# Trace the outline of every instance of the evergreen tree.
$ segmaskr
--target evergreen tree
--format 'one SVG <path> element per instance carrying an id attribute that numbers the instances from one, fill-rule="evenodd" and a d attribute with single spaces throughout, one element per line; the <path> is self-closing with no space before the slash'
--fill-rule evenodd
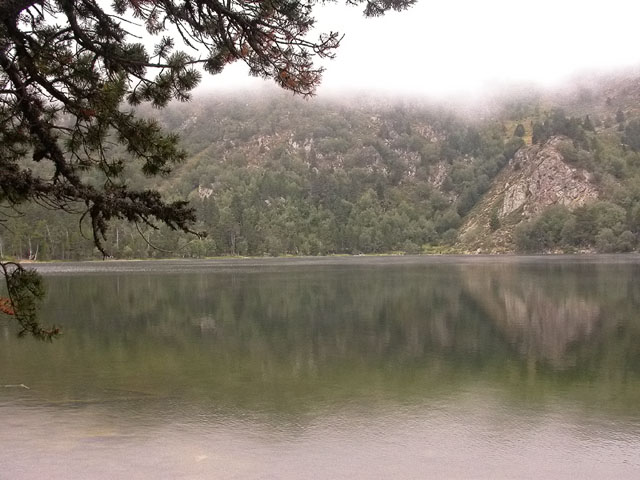
<path id="1" fill-rule="evenodd" d="M 271 79 L 285 89 L 304 95 L 311 95 L 321 79 L 322 69 L 313 63 L 316 58 L 331 57 L 342 39 L 336 31 L 321 35 L 316 41 L 307 36 L 314 23 L 312 10 L 320 1 L 301 2 L 286 0 L 254 2 L 207 0 L 181 3 L 170 0 L 115 0 L 110 11 L 96 0 L 0 0 L 0 203 L 13 207 L 26 202 L 36 202 L 58 210 L 81 209 L 88 220 L 96 248 L 107 256 L 104 242 L 110 220 L 121 219 L 155 229 L 158 222 L 174 230 L 194 233 L 195 212 L 186 201 L 166 202 L 156 190 L 133 190 L 126 182 L 125 168 L 133 163 L 146 175 L 166 174 L 186 157 L 175 134 L 164 132 L 155 121 L 138 117 L 132 107 L 147 102 L 162 108 L 173 99 L 186 102 L 201 76 L 198 65 L 210 74 L 218 73 L 227 65 L 240 59 L 249 66 L 250 74 Z M 3 264 L 9 291 L 7 312 L 19 313 L 21 302 L 16 292 L 26 295 L 31 277 L 18 265 Z M 416 0 L 348 0 L 352 3 L 365 3 L 364 15 L 379 16 L 389 9 L 404 10 Z M 50 338 L 57 330 L 43 330 L 36 322 L 31 307 L 16 315 L 23 332 Z M 127 17 L 139 20 L 157 43 L 151 51 L 127 30 Z M 175 42 L 167 30 L 171 27 L 196 56 L 175 49 Z M 51 173 L 37 174 L 44 164 L 51 165 Z M 89 174 L 102 181 L 87 181 Z M 28 156 L 31 162 L 28 168 L 23 161 Z M 41 289 L 33 288 L 35 297 Z"/>
<path id="2" fill-rule="evenodd" d="M 492 232 L 495 231 L 500 228 L 501 224 L 500 218 L 499 217 L 498 210 L 497 208 L 493 210 L 492 210 L 489 222 L 490 229 Z"/>
<path id="3" fill-rule="evenodd" d="M 534 122 L 532 129 L 532 144 L 541 144 L 547 141 L 550 135 L 548 129 L 546 125 L 539 122 Z"/>
<path id="4" fill-rule="evenodd" d="M 640 119 L 635 119 L 628 122 L 624 130 L 624 142 L 629 146 L 636 152 L 640 151 Z"/>
<path id="5" fill-rule="evenodd" d="M 587 131 L 595 131 L 595 128 L 591 120 L 589 115 L 586 115 L 583 120 L 582 124 L 582 128 Z"/>
<path id="6" fill-rule="evenodd" d="M 524 137 L 526 132 L 524 127 L 520 122 L 516 127 L 514 131 L 513 136 L 518 137 Z"/>

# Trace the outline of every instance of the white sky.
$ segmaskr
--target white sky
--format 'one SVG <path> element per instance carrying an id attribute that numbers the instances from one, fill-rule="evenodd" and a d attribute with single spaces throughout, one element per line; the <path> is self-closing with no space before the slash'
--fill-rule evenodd
<path id="1" fill-rule="evenodd" d="M 532 0 L 420 0 L 412 9 L 401 13 L 391 12 L 380 18 L 364 19 L 361 8 L 340 4 L 323 6 L 315 11 L 318 32 L 336 30 L 346 35 L 335 59 L 324 63 L 326 70 L 319 96 L 337 91 L 351 91 L 418 94 L 430 97 L 444 95 L 473 94 L 515 84 L 530 83 L 546 86 L 557 84 L 581 71 L 604 70 L 640 65 L 640 3 L 635 0 Z M 225 88 L 259 87 L 264 81 L 247 77 L 245 65 L 235 64 L 216 77 L 204 76 L 203 87 Z"/>

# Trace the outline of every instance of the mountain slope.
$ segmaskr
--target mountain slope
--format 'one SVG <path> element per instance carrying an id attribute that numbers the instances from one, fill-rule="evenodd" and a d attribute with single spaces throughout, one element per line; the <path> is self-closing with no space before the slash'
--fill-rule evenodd
<path id="1" fill-rule="evenodd" d="M 168 178 L 146 179 L 135 166 L 128 166 L 126 183 L 152 186 L 171 199 L 189 198 L 199 217 L 197 229 L 210 232 L 206 239 L 196 239 L 169 231 L 115 221 L 105 246 L 116 257 L 134 257 L 242 255 L 481 252 L 631 251 L 637 249 L 640 230 L 640 85 L 634 76 L 592 83 L 587 95 L 582 87 L 565 94 L 528 95 L 506 98 L 476 116 L 418 102 L 392 102 L 376 99 L 355 102 L 303 100 L 282 95 L 202 98 L 191 104 L 172 105 L 165 110 L 141 109 L 168 129 L 180 133 L 189 157 Z M 52 259 L 91 258 L 96 256 L 90 241 L 82 238 L 76 217 L 27 206 L 22 216 L 6 219 L 8 229 L 0 232 L 0 255 L 22 258 Z M 124 155 L 115 146 L 113 155 Z"/>

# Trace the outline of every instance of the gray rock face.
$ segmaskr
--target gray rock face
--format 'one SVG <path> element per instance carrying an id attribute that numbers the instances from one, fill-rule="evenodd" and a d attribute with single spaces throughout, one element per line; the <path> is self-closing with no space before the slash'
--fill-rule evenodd
<path id="1" fill-rule="evenodd" d="M 564 162 L 562 155 L 558 149 L 558 145 L 562 142 L 562 138 L 554 137 L 542 146 L 533 146 L 521 149 L 507 168 L 512 170 L 509 183 L 505 185 L 503 204 L 499 211 L 499 216 L 504 217 L 521 208 L 524 217 L 532 217 L 551 205 L 564 205 L 572 209 L 598 197 L 597 189 L 590 181 L 590 175 L 586 170 L 574 167 Z"/>
<path id="2" fill-rule="evenodd" d="M 492 186 L 470 213 L 461 228 L 461 246 L 468 251 L 481 253 L 486 252 L 501 253 L 513 251 L 513 233 L 518 224 L 533 218 L 542 212 L 545 208 L 555 205 L 565 205 L 569 210 L 598 199 L 599 192 L 588 171 L 567 163 L 562 156 L 562 143 L 570 141 L 564 137 L 554 137 L 543 145 L 534 145 L 520 149 L 512 160 L 499 174 L 494 180 Z M 498 229 L 491 229 L 491 217 L 497 214 L 501 224 Z"/>

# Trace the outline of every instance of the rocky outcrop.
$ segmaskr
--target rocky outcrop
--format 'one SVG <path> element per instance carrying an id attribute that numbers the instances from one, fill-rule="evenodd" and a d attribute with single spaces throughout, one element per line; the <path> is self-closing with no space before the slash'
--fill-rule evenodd
<path id="1" fill-rule="evenodd" d="M 591 175 L 585 170 L 567 164 L 559 150 L 559 146 L 564 140 L 560 137 L 554 137 L 542 146 L 531 146 L 520 150 L 507 168 L 510 179 L 503 186 L 504 190 L 502 204 L 499 210 L 499 216 L 504 217 L 522 208 L 522 215 L 527 218 L 535 215 L 551 205 L 564 205 L 572 209 L 598 197 L 598 192 L 591 180 Z"/>
<path id="2" fill-rule="evenodd" d="M 214 192 L 213 188 L 204 187 L 200 185 L 198 187 L 198 196 L 201 200 L 209 199 Z"/>
<path id="3" fill-rule="evenodd" d="M 533 145 L 520 149 L 509 163 L 494 180 L 490 189 L 470 213 L 461 229 L 462 247 L 473 252 L 500 252 L 513 250 L 512 240 L 513 231 L 518 224 L 537 215 L 547 208 L 554 205 L 564 205 L 572 209 L 598 198 L 599 192 L 589 172 L 566 162 L 561 152 L 563 143 L 570 141 L 563 137 L 553 137 L 543 145 Z M 496 228 L 495 222 L 496 216 L 500 225 Z"/>
<path id="4" fill-rule="evenodd" d="M 428 178 L 430 184 L 436 188 L 440 190 L 451 169 L 449 165 L 444 162 L 439 162 L 431 168 L 430 174 Z"/>

